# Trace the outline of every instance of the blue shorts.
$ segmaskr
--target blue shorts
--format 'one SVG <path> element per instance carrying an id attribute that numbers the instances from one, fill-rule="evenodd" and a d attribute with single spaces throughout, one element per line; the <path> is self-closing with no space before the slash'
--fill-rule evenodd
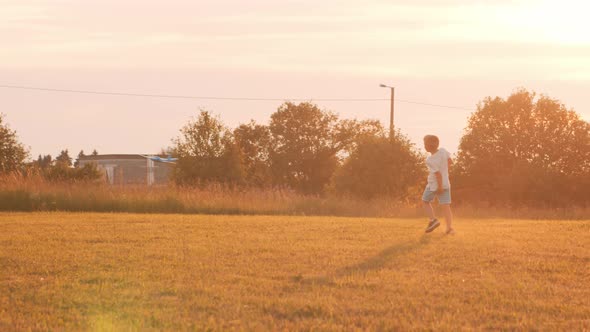
<path id="1" fill-rule="evenodd" d="M 438 200 L 439 204 L 451 204 L 451 193 L 450 189 L 443 189 L 443 192 L 439 194 L 435 191 L 430 191 L 428 187 L 426 187 L 423 194 L 422 199 L 425 202 L 431 202 L 436 198 L 434 197 L 438 198 Z"/>

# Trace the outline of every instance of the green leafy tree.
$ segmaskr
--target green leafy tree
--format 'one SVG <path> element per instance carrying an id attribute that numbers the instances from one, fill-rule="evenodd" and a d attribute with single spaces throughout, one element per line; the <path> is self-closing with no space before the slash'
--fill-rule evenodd
<path id="1" fill-rule="evenodd" d="M 250 185 L 261 186 L 266 186 L 271 184 L 270 160 L 271 136 L 270 129 L 266 126 L 256 124 L 253 120 L 250 123 L 241 125 L 234 129 L 233 134 L 234 138 L 242 156 L 242 160 L 245 176 L 245 182 Z"/>
<path id="2" fill-rule="evenodd" d="M 272 115 L 269 127 L 271 134 L 271 145 L 270 158 L 273 180 L 276 185 L 286 185 L 305 193 L 321 193 L 329 183 L 342 158 L 351 150 L 361 137 L 384 131 L 378 121 L 339 120 L 338 116 L 332 112 L 321 110 L 317 105 L 306 102 L 298 104 L 286 102 Z"/>
<path id="3" fill-rule="evenodd" d="M 18 141 L 16 131 L 10 129 L 4 120 L 4 116 L 0 113 L 0 173 L 5 173 L 20 170 L 24 165 L 24 160 L 28 157 L 28 153 L 24 146 Z"/>
<path id="4" fill-rule="evenodd" d="M 208 112 L 202 110 L 197 118 L 186 125 L 180 130 L 181 135 L 173 141 L 173 151 L 178 160 L 175 170 L 174 177 L 178 184 L 196 184 L 212 182 L 240 183 L 243 179 L 243 171 L 241 165 L 241 158 L 239 150 L 235 145 L 232 135 L 222 122 Z"/>
<path id="5" fill-rule="evenodd" d="M 367 136 L 360 140 L 341 168 L 337 171 L 333 179 L 333 189 L 338 193 L 343 193 L 360 198 L 367 199 L 378 197 L 389 197 L 393 199 L 400 200 L 408 198 L 413 189 L 424 181 L 426 173 L 422 155 L 415 149 L 408 138 L 397 132 L 393 139 L 382 135 Z"/>
<path id="6" fill-rule="evenodd" d="M 335 134 L 336 147 L 342 155 L 344 157 L 345 157 L 355 150 L 360 142 L 375 137 L 380 137 L 385 135 L 385 131 L 379 120 L 368 120 L 342 119 L 336 126 Z"/>
<path id="7" fill-rule="evenodd" d="M 337 152 L 334 131 L 336 127 L 338 118 L 335 114 L 319 109 L 316 105 L 309 103 L 296 104 L 288 102 L 280 106 L 277 112 L 271 115 L 270 128 L 272 136 L 272 149 L 270 154 L 271 166 L 275 185 L 285 185 L 306 193 L 321 193 L 338 165 Z"/>
<path id="8" fill-rule="evenodd" d="M 458 189 L 467 191 L 469 197 L 478 197 L 472 193 L 481 193 L 484 199 L 497 203 L 507 203 L 513 205 L 565 205 L 577 202 L 587 204 L 589 195 L 585 194 L 590 183 L 590 124 L 582 119 L 573 110 L 569 110 L 558 101 L 542 95 L 538 98 L 535 93 L 520 89 L 506 99 L 488 97 L 478 105 L 478 109 L 470 118 L 460 144 L 455 175 Z"/>

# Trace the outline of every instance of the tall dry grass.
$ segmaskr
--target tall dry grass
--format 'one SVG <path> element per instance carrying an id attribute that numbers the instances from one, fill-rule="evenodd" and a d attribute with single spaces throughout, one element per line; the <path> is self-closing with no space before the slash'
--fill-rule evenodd
<path id="1" fill-rule="evenodd" d="M 25 176 L 18 174 L 0 176 L 0 211 L 52 211 L 97 212 L 168 213 L 213 214 L 309 215 L 384 217 L 418 217 L 423 215 L 419 192 L 414 193 L 415 200 L 400 201 L 386 197 L 370 200 L 363 200 L 341 195 L 332 194 L 320 196 L 305 195 L 286 189 L 239 188 L 216 184 L 212 184 L 205 187 L 153 186 L 112 186 L 101 182 L 51 182 L 39 175 L 31 174 Z M 453 207 L 456 216 L 462 218 L 492 218 L 496 217 L 511 218 L 557 219 L 583 219 L 589 217 L 590 208 L 576 207 L 565 209 L 540 209 L 495 207 L 454 202 Z"/>
<path id="2" fill-rule="evenodd" d="M 0 210 L 7 211 L 78 211 L 101 212 L 172 213 L 300 215 L 382 216 L 416 216 L 417 208 L 409 204 L 397 202 L 387 198 L 371 201 L 358 200 L 348 197 L 322 196 L 303 195 L 287 189 L 239 188 L 215 184 L 203 187 L 155 186 L 113 186 L 102 183 L 51 182 L 38 175 L 23 176 L 14 174 L 0 178 Z"/>

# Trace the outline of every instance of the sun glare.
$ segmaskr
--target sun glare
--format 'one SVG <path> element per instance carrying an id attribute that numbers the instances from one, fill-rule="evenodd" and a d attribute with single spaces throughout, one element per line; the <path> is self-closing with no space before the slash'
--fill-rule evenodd
<path id="1" fill-rule="evenodd" d="M 590 22 L 587 18 L 587 14 L 590 7 L 590 3 L 583 1 L 543 1 L 538 4 L 530 4 L 526 10 L 517 17 L 522 20 L 521 24 L 526 28 L 531 29 L 533 33 L 538 33 L 540 38 L 546 41 L 568 44 L 590 44 Z"/>

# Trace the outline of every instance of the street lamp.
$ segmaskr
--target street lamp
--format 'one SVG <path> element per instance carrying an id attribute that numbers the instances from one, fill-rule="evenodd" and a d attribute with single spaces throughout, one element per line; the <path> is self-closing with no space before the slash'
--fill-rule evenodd
<path id="1" fill-rule="evenodd" d="M 390 138 L 393 139 L 394 135 L 394 87 L 383 84 L 378 85 L 383 88 L 389 88 L 391 91 L 390 112 Z"/>

